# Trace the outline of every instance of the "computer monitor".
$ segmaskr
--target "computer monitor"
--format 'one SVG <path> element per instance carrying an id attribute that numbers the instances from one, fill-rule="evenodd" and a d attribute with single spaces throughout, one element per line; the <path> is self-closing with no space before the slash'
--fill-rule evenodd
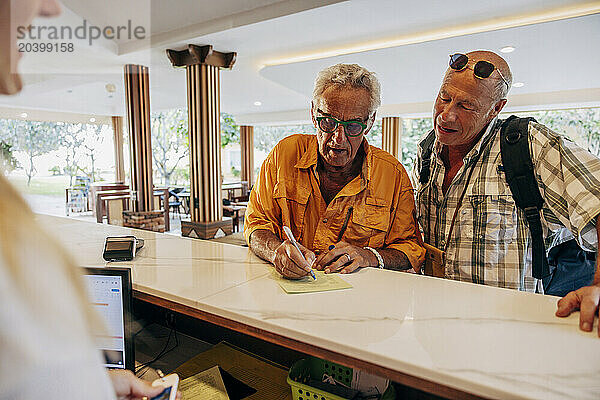
<path id="1" fill-rule="evenodd" d="M 108 334 L 98 337 L 98 342 L 105 359 L 105 367 L 134 370 L 135 366 L 131 311 L 132 307 L 132 286 L 130 268 L 85 268 L 84 274 L 92 304 L 104 319 Z"/>

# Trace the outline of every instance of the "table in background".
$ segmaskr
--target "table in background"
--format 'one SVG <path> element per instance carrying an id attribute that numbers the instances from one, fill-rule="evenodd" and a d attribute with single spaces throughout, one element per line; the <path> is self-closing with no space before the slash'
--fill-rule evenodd
<path id="1" fill-rule="evenodd" d="M 223 197 L 232 202 L 247 200 L 248 192 L 248 181 L 240 181 L 236 182 L 224 183 L 222 184 L 221 189 L 227 193 L 227 196 Z M 240 191 L 240 196 L 236 196 L 235 193 L 236 189 Z"/>
<path id="2" fill-rule="evenodd" d="M 184 213 L 188 215 L 190 215 L 190 192 L 180 192 L 182 193 L 178 193 L 178 195 L 181 199 L 183 208 L 184 208 Z"/>
<path id="3" fill-rule="evenodd" d="M 227 206 L 223 206 L 224 215 L 232 217 L 233 228 L 233 232 L 239 231 L 239 223 L 240 217 L 244 215 L 246 208 L 247 207 L 235 204 L 232 204 Z"/>

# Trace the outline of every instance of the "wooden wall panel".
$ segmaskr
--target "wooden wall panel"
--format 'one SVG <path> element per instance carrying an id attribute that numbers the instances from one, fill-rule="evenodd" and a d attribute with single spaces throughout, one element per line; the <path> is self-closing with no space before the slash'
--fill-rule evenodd
<path id="1" fill-rule="evenodd" d="M 401 137 L 402 129 L 401 118 L 397 117 L 384 117 L 382 120 L 382 149 L 388 152 L 394 156 L 399 160 L 401 160 Z"/>
<path id="2" fill-rule="evenodd" d="M 125 80 L 126 104 L 130 142 L 131 174 L 131 189 L 135 194 L 133 203 L 134 211 L 153 211 L 152 155 L 149 86 L 149 76 L 148 67 L 129 64 L 124 66 Z"/>
<path id="3" fill-rule="evenodd" d="M 114 155 L 115 163 L 115 183 L 125 183 L 125 171 L 123 149 L 124 142 L 123 133 L 123 117 L 119 116 L 114 116 L 110 119 L 112 120 L 113 132 Z"/>
<path id="4" fill-rule="evenodd" d="M 240 126 L 241 155 L 242 159 L 241 166 L 241 181 L 247 181 L 250 187 L 252 186 L 254 177 L 254 134 L 253 126 Z"/>

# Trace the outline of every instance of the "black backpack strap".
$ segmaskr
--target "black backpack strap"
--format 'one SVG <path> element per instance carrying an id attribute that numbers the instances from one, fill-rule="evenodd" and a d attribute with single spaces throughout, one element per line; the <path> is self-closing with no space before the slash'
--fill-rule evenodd
<path id="1" fill-rule="evenodd" d="M 432 129 L 421 143 L 418 144 L 421 150 L 421 157 L 419 167 L 419 182 L 423 185 L 428 183 L 431 171 L 430 169 L 431 157 L 433 150 L 433 144 L 435 140 L 435 131 Z"/>
<path id="2" fill-rule="evenodd" d="M 501 139 L 501 157 L 507 182 L 517 206 L 524 211 L 532 239 L 532 250 L 533 278 L 542 279 L 550 274 L 547 260 L 540 215 L 544 201 L 540 193 L 537 181 L 535 177 L 528 142 L 528 127 L 530 120 L 535 122 L 535 118 L 519 118 L 513 115 L 503 122 L 500 135 Z"/>

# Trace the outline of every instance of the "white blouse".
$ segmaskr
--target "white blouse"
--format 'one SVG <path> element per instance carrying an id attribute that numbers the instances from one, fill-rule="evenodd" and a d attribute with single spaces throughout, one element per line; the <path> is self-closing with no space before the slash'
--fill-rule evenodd
<path id="1" fill-rule="evenodd" d="M 17 279 L 11 274 L 0 245 L 0 399 L 114 399 L 115 395 L 110 379 L 101 364 L 101 354 L 95 347 L 93 338 L 86 324 L 82 304 L 68 278 L 59 253 L 44 242 L 44 236 L 39 231 L 25 232 L 30 239 L 26 244 L 21 242 L 16 250 L 21 276 Z M 8 228 L 10 234 L 26 229 L 8 221 L 1 221 L 2 229 Z"/>

